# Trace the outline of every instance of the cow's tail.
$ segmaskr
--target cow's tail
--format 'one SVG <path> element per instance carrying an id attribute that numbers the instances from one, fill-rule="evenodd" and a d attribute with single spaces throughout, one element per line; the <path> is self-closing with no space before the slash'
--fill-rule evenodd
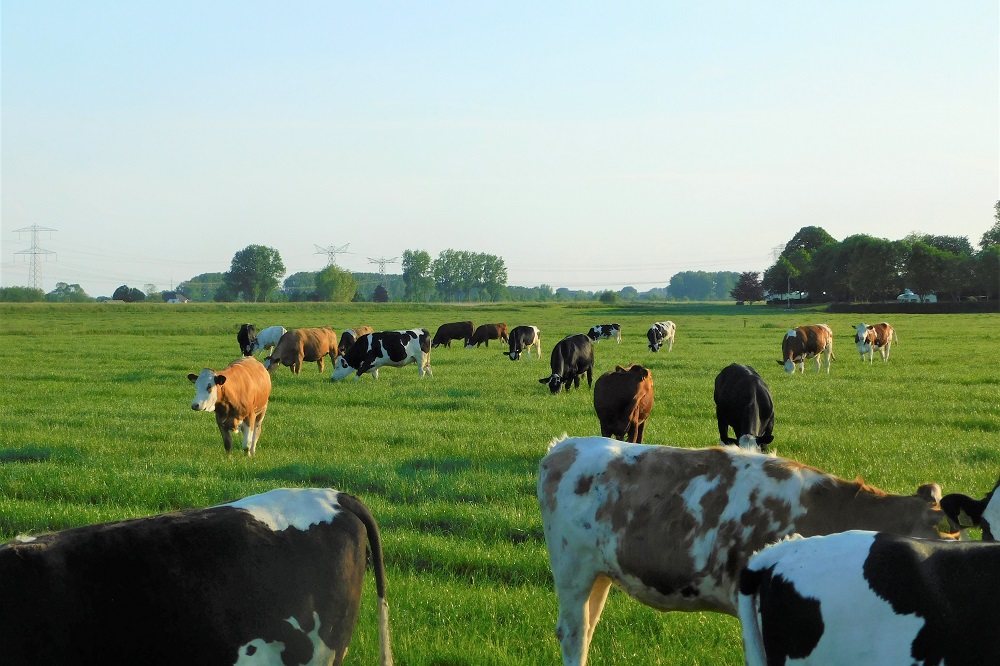
<path id="1" fill-rule="evenodd" d="M 392 666 L 393 662 L 390 639 L 389 624 L 389 612 L 386 594 L 387 589 L 381 541 L 378 527 L 374 517 L 368 508 L 357 497 L 344 493 L 339 493 L 338 502 L 342 503 L 346 496 L 354 500 L 347 508 L 358 517 L 366 528 L 377 592 L 379 609 L 378 613 L 380 666 Z"/>
<path id="2" fill-rule="evenodd" d="M 745 662 L 746 666 L 766 666 L 767 662 L 759 619 L 758 594 L 762 578 L 765 572 L 757 571 L 746 568 L 741 572 L 738 599 L 738 615 L 740 619 Z"/>

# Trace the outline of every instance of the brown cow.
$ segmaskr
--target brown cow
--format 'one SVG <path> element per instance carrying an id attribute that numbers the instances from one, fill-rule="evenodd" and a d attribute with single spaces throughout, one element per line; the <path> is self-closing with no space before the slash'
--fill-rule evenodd
<path id="1" fill-rule="evenodd" d="M 481 343 L 485 343 L 487 348 L 490 340 L 499 340 L 504 343 L 508 343 L 508 329 L 506 323 L 498 323 L 494 324 L 483 324 L 476 328 L 472 336 L 466 344 L 466 348 L 479 347 Z"/>
<path id="2" fill-rule="evenodd" d="M 816 371 L 820 372 L 821 364 L 820 354 L 826 357 L 826 372 L 829 373 L 831 360 L 835 360 L 832 347 L 833 343 L 833 333 L 829 326 L 822 324 L 799 327 L 788 331 L 783 339 L 782 346 L 782 359 L 776 362 L 783 366 L 786 373 L 793 374 L 796 370 L 796 364 L 804 374 L 804 360 L 815 357 Z"/>
<path id="3" fill-rule="evenodd" d="M 874 354 L 877 349 L 880 353 L 884 362 L 888 361 L 891 344 L 897 341 L 893 327 L 885 322 L 868 326 L 863 323 L 856 325 L 856 332 L 855 341 L 863 362 L 866 353 L 869 357 L 870 366 L 873 362 Z"/>
<path id="4" fill-rule="evenodd" d="M 353 346 L 358 339 L 375 331 L 371 326 L 361 326 L 351 329 L 345 330 L 340 337 L 340 342 L 338 351 L 338 355 L 345 355 L 349 349 Z"/>
<path id="5" fill-rule="evenodd" d="M 270 373 L 283 364 L 291 367 L 292 374 L 300 374 L 303 362 L 317 361 L 319 372 L 323 372 L 325 367 L 324 358 L 328 354 L 333 362 L 338 354 L 337 334 L 329 326 L 319 328 L 310 328 L 290 329 L 281 338 L 269 357 L 265 361 L 265 365 Z"/>
<path id="6" fill-rule="evenodd" d="M 451 341 L 460 339 L 465 341 L 467 347 L 473 335 L 475 327 L 472 321 L 463 321 L 443 324 L 438 328 L 431 342 L 432 348 L 443 345 L 450 348 Z"/>
<path id="7" fill-rule="evenodd" d="M 243 436 L 243 446 L 248 456 L 253 456 L 262 431 L 262 423 L 266 413 L 271 389 L 271 380 L 268 372 L 257 359 L 251 356 L 237 359 L 218 373 L 206 367 L 197 375 L 192 373 L 187 376 L 195 385 L 196 395 L 191 407 L 197 411 L 214 411 L 218 427 L 222 435 L 225 451 L 230 453 L 232 445 L 232 433 L 239 428 Z"/>
<path id="8" fill-rule="evenodd" d="M 600 422 L 602 436 L 613 437 L 635 443 L 642 443 L 645 423 L 650 415 L 654 400 L 653 380 L 650 371 L 642 365 L 635 364 L 624 367 L 619 365 L 599 377 L 594 384 L 594 407 Z"/>

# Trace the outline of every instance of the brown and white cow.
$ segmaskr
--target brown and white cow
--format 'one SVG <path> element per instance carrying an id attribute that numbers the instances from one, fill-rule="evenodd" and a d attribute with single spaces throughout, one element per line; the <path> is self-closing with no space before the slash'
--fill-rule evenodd
<path id="1" fill-rule="evenodd" d="M 352 329 L 347 329 L 341 334 L 338 349 L 338 355 L 345 355 L 358 339 L 375 331 L 371 326 L 360 326 Z"/>
<path id="2" fill-rule="evenodd" d="M 831 360 L 835 360 L 833 353 L 833 334 L 831 328 L 824 324 L 799 327 L 788 331 L 782 341 L 782 360 L 777 360 L 778 364 L 783 366 L 786 373 L 794 374 L 797 364 L 802 374 L 805 372 L 805 359 L 815 358 L 816 369 L 819 373 L 821 366 L 821 356 L 825 356 L 827 373 L 829 373 Z"/>
<path id="3" fill-rule="evenodd" d="M 194 411 L 214 411 L 218 428 L 221 432 L 226 454 L 230 453 L 232 445 L 232 433 L 239 428 L 242 434 L 243 446 L 249 456 L 253 456 L 262 431 L 262 423 L 266 414 L 271 388 L 270 374 L 254 356 L 236 359 L 222 370 L 217 372 L 205 367 L 200 374 L 188 373 L 188 379 L 195 384 L 196 394 L 191 406 Z"/>
<path id="4" fill-rule="evenodd" d="M 33 537 L 21 537 L 0 547 L 0 642 L 5 666 L 36 664 L 342 664 L 359 614 L 366 564 L 366 543 L 370 548 L 378 599 L 378 620 L 381 664 L 392 664 L 385 572 L 378 525 L 368 508 L 356 497 L 330 489 L 295 488 L 274 490 L 211 508 L 189 509 L 143 518 L 86 526 Z"/>
<path id="5" fill-rule="evenodd" d="M 862 362 L 868 354 L 870 364 L 872 364 L 875 351 L 879 351 L 884 362 L 887 362 L 892 343 L 897 341 L 893 327 L 885 322 L 874 325 L 856 324 L 856 331 L 855 340 Z"/>
<path id="6" fill-rule="evenodd" d="M 282 365 L 289 366 L 294 375 L 300 374 L 303 362 L 317 362 L 319 372 L 323 373 L 325 366 L 324 357 L 329 355 L 331 361 L 335 361 L 338 355 L 338 341 L 336 332 L 327 326 L 318 328 L 309 328 L 289 329 L 281 338 L 269 357 L 265 361 L 265 365 L 270 373 Z"/>
<path id="7" fill-rule="evenodd" d="M 599 377 L 594 384 L 594 405 L 600 424 L 602 437 L 613 437 L 630 442 L 642 443 L 645 424 L 649 417 L 654 401 L 654 392 L 651 372 L 642 365 L 634 364 L 625 367 L 619 365 Z"/>
<path id="8" fill-rule="evenodd" d="M 443 324 L 439 326 L 431 342 L 432 349 L 441 345 L 450 348 L 451 340 L 463 340 L 467 347 L 474 334 L 475 327 L 472 321 L 462 321 Z"/>
<path id="9" fill-rule="evenodd" d="M 466 345 L 467 348 L 478 347 L 484 343 L 488 349 L 489 340 L 499 340 L 504 343 L 508 343 L 508 326 L 504 323 L 498 323 L 494 324 L 484 324 L 477 327 L 474 332 L 471 338 Z"/>
<path id="10" fill-rule="evenodd" d="M 936 526 L 945 517 L 939 506 L 940 488 L 935 484 L 922 485 L 914 496 L 894 496 L 858 481 L 846 481 L 800 463 L 737 447 L 690 449 L 622 443 L 604 438 L 569 438 L 555 442 L 540 464 L 537 493 L 559 608 L 557 632 L 565 665 L 586 664 L 587 652 L 611 585 L 616 584 L 640 602 L 659 610 L 716 611 L 736 616 L 739 575 L 753 553 L 789 534 L 818 535 L 853 529 L 869 529 L 930 538 L 942 537 Z"/>

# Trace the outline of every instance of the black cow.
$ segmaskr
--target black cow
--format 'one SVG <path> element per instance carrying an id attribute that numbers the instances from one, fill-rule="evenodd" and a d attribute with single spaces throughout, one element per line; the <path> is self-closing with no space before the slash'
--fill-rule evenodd
<path id="1" fill-rule="evenodd" d="M 251 356 L 255 353 L 253 343 L 257 336 L 257 332 L 253 324 L 244 323 L 241 327 L 237 335 L 237 339 L 243 356 Z"/>
<path id="2" fill-rule="evenodd" d="M 597 342 L 602 339 L 614 338 L 621 345 L 621 332 L 619 323 L 611 323 L 592 326 L 586 335 L 595 342 Z"/>
<path id="3" fill-rule="evenodd" d="M 752 367 L 734 363 L 723 369 L 716 377 L 714 396 L 718 426 L 721 444 L 734 444 L 742 446 L 751 446 L 755 444 L 763 451 L 767 452 L 767 445 L 773 441 L 774 409 L 768 385 Z M 733 429 L 736 439 L 728 437 L 729 427 Z"/>
<path id="4" fill-rule="evenodd" d="M 240 663 L 342 664 L 358 616 L 366 563 L 366 544 L 370 547 L 378 596 L 381 662 L 391 663 L 384 563 L 377 524 L 367 507 L 356 497 L 330 489 L 278 489 L 211 508 L 186 510 L 130 520 L 88 526 L 16 540 L 0 546 L 0 642 L 4 666 L 27 664 L 230 664 Z"/>
<path id="5" fill-rule="evenodd" d="M 975 500 L 963 494 L 949 494 L 942 498 L 940 503 L 942 509 L 947 515 L 954 530 L 964 529 L 970 527 L 978 527 L 982 529 L 982 541 L 996 541 L 1000 534 L 1000 484 L 1000 478 L 997 483 L 991 491 L 981 500 Z"/>
<path id="6" fill-rule="evenodd" d="M 438 328 L 431 342 L 433 348 L 442 345 L 450 348 L 451 340 L 463 340 L 466 347 L 473 336 L 475 328 L 472 320 L 442 324 Z"/>
<path id="7" fill-rule="evenodd" d="M 356 372 L 355 381 L 359 380 L 362 374 L 370 372 L 374 379 L 378 380 L 378 369 L 384 365 L 400 367 L 413 363 L 418 364 L 418 373 L 421 378 L 426 374 L 432 375 L 430 363 L 431 338 L 428 329 L 412 329 L 403 331 L 392 331 L 374 332 L 359 338 L 346 354 L 335 359 L 332 381 L 338 381 L 347 377 L 351 372 Z"/>
<path id="8" fill-rule="evenodd" d="M 517 326 L 508 334 L 509 352 L 501 352 L 506 355 L 513 361 L 519 360 L 521 354 L 523 351 L 530 360 L 531 355 L 531 348 L 535 347 L 538 358 L 540 358 L 541 351 L 540 340 L 540 332 L 537 326 Z"/>
<path id="9" fill-rule="evenodd" d="M 552 374 L 548 377 L 538 380 L 543 384 L 548 383 L 551 393 L 558 393 L 561 387 L 568 392 L 571 383 L 579 389 L 581 375 L 586 373 L 588 386 L 592 386 L 592 376 L 594 361 L 594 349 L 593 342 L 586 334 L 576 334 L 567 337 L 556 344 L 553 348 L 550 361 Z"/>

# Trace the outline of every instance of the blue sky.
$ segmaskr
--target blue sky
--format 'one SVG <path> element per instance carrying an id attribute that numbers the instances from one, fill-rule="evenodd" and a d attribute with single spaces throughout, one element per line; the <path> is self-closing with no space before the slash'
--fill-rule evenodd
<path id="1" fill-rule="evenodd" d="M 354 271 L 378 270 L 369 259 L 399 257 L 404 250 L 466 250 L 503 256 L 511 284 L 589 289 L 665 286 L 679 270 L 763 270 L 773 262 L 773 252 L 804 226 L 819 225 L 839 240 L 859 232 L 894 240 L 917 232 L 968 236 L 974 246 L 991 225 L 1000 190 L 1000 2 L 604 2 L 424 2 L 66 2 L 6 0 L 1 8 L 0 281 L 5 286 L 28 284 L 30 234 L 14 232 L 33 224 L 57 230 L 39 235 L 39 247 L 56 252 L 39 263 L 46 292 L 58 282 L 79 283 L 91 296 L 108 295 L 120 284 L 165 288 L 201 273 L 227 270 L 234 254 L 251 243 L 275 247 L 290 273 L 322 269 L 327 258 L 315 248 L 349 245 L 338 264 Z"/>

